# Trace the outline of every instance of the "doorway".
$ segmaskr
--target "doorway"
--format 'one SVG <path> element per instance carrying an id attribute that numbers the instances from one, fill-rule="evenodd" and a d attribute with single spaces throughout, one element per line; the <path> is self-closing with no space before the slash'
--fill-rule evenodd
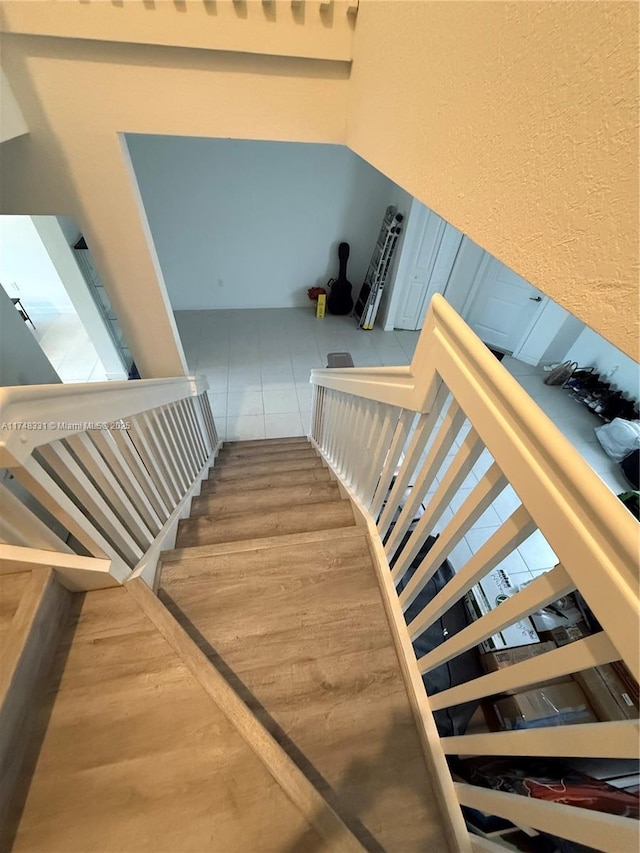
<path id="1" fill-rule="evenodd" d="M 397 275 L 403 279 L 405 284 L 394 327 L 410 330 L 420 330 L 431 298 L 435 293 L 444 293 L 463 237 L 462 233 L 456 229 L 428 208 L 414 200 L 411 209 L 409 222 Z"/>
<path id="2" fill-rule="evenodd" d="M 493 257 L 487 256 L 483 271 L 478 276 L 479 282 L 474 288 L 474 294 L 469 301 L 469 306 L 464 315 L 466 322 L 487 345 L 494 349 L 511 355 L 531 330 L 546 299 L 529 283 Z"/>
<path id="3" fill-rule="evenodd" d="M 421 330 L 432 296 L 437 293 L 443 294 L 481 339 L 493 349 L 510 354 L 520 350 L 549 300 L 530 284 L 473 242 L 427 207 L 414 199 L 410 211 L 404 240 L 385 320 L 385 330 L 394 328 L 413 330 Z"/>
<path id="4" fill-rule="evenodd" d="M 10 354 L 18 361 L 27 359 L 27 351 L 31 352 L 28 368 L 20 374 L 26 384 L 50 382 L 55 374 L 65 383 L 105 381 L 111 379 L 126 379 L 127 375 L 121 360 L 96 309 L 59 220 L 54 216 L 31 217 L 7 215 L 0 217 L 0 284 L 15 309 L 15 316 L 7 316 L 4 322 L 24 325 L 15 341 L 23 340 L 18 352 Z M 27 328 L 39 346 L 43 359 L 38 359 L 23 336 Z"/>

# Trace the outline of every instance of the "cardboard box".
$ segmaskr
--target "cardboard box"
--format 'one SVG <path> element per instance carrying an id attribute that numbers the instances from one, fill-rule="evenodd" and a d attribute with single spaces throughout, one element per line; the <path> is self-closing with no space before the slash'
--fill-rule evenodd
<path id="1" fill-rule="evenodd" d="M 481 663 L 485 672 L 490 673 L 524 661 L 543 654 L 556 648 L 555 642 L 547 641 L 534 644 L 495 651 L 483 654 L 481 657 Z"/>
<path id="2" fill-rule="evenodd" d="M 637 702 L 634 697 L 616 671 L 613 665 L 607 664 L 596 668 L 599 675 L 602 679 L 623 714 L 625 719 L 637 719 L 639 715 L 639 711 Z"/>
<path id="3" fill-rule="evenodd" d="M 494 708 L 503 728 L 509 730 L 551 726 L 580 723 L 597 722 L 597 718 L 591 709 L 584 693 L 576 682 L 569 680 L 563 683 L 545 686 L 519 693 L 494 703 Z"/>
<path id="4" fill-rule="evenodd" d="M 475 620 L 488 613 L 512 595 L 517 591 L 506 572 L 502 569 L 498 568 L 492 571 L 468 592 L 465 597 L 465 605 L 471 618 Z M 501 649 L 538 643 L 539 637 L 530 619 L 526 618 L 509 626 L 486 640 L 478 646 L 482 652 L 490 652 Z"/>
<path id="5" fill-rule="evenodd" d="M 574 678 L 583 690 L 599 720 L 604 721 L 614 721 L 628 719 L 614 698 L 596 667 L 575 674 Z"/>
<path id="6" fill-rule="evenodd" d="M 550 640 L 555 642 L 558 646 L 562 646 L 586 637 L 591 634 L 586 624 L 582 621 L 575 624 L 556 628 L 546 631 L 539 632 L 539 635 L 542 640 Z"/>
<path id="7" fill-rule="evenodd" d="M 481 654 L 481 664 L 485 672 L 489 673 L 497 671 L 533 658 L 557 648 L 555 643 L 549 641 L 524 646 L 514 647 Z M 543 684 L 563 683 L 567 677 L 560 677 L 552 680 L 529 685 L 527 689 L 531 690 Z M 512 695 L 519 690 L 505 690 L 503 695 Z"/>

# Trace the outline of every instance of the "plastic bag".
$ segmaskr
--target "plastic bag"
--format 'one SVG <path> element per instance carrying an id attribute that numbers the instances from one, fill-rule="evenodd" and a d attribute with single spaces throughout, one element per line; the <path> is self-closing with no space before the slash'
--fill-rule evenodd
<path id="1" fill-rule="evenodd" d="M 619 418 L 615 418 L 609 423 L 595 428 L 596 437 L 608 456 L 617 462 L 621 462 L 625 457 L 633 451 L 640 448 L 640 421 L 630 421 Z"/>

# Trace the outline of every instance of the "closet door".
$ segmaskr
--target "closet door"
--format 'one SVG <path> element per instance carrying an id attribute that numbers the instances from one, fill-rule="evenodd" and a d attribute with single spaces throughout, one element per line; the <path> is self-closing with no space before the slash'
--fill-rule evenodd
<path id="1" fill-rule="evenodd" d="M 421 329 L 431 296 L 435 293 L 443 293 L 445 289 L 463 235 L 426 207 L 422 207 L 419 212 L 413 239 L 409 244 L 405 243 L 404 252 L 408 253 L 408 270 L 401 307 L 395 324 L 396 328 L 415 330 Z"/>

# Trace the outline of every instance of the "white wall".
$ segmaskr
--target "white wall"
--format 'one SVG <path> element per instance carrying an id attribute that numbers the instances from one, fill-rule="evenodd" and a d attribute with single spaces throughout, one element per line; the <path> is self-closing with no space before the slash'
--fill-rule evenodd
<path id="1" fill-rule="evenodd" d="M 164 278 L 173 309 L 291 307 L 308 305 L 307 287 L 324 284 L 337 273 L 337 244 L 344 240 L 352 246 L 347 274 L 354 287 L 354 298 L 362 283 L 386 205 L 404 203 L 407 194 L 343 146 L 253 141 L 127 135 L 127 142 Z"/>
<path id="2" fill-rule="evenodd" d="M 5 386 L 58 383 L 60 378 L 42 351 L 30 328 L 24 321 L 4 291 L 0 287 L 0 386 Z"/>
<path id="3" fill-rule="evenodd" d="M 514 357 L 532 365 L 548 364 L 560 361 L 569 347 L 573 345 L 584 328 L 584 324 L 552 300 L 548 299 L 544 304 L 526 338 L 522 341 L 513 353 Z"/>
<path id="4" fill-rule="evenodd" d="M 637 362 L 615 347 L 592 329 L 585 328 L 574 343 L 565 354 L 563 360 L 569 359 L 578 362 L 579 366 L 594 366 L 601 375 L 617 365 L 618 367 L 610 381 L 620 389 L 627 392 L 635 399 L 640 399 L 640 368 Z"/>
<path id="5" fill-rule="evenodd" d="M 55 310 L 62 313 L 73 312 L 73 305 L 45 248 L 30 217 L 26 216 L 1 216 L 0 221 L 0 281 L 7 293 L 11 296 L 21 298 L 28 310 Z"/>

